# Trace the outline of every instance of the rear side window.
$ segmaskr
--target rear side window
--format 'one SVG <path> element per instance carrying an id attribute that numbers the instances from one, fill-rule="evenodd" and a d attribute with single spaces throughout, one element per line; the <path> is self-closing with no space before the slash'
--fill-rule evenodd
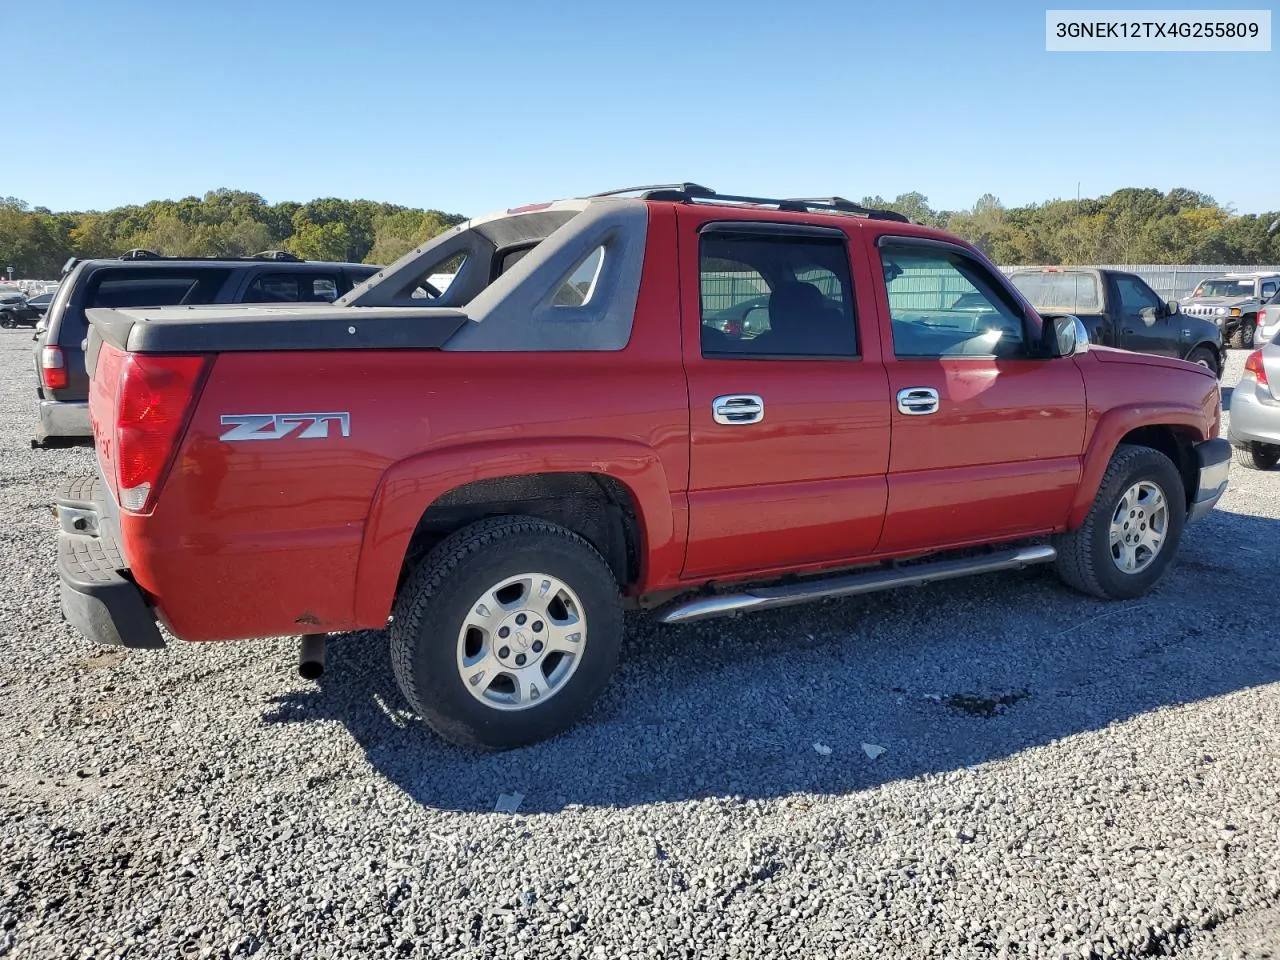
<path id="1" fill-rule="evenodd" d="M 1014 274 L 1009 278 L 1016 287 L 1038 311 L 1055 310 L 1070 313 L 1097 313 L 1101 311 L 1101 296 L 1096 276 L 1091 274 L 1072 272 L 1040 272 L 1036 273 Z"/>
<path id="2" fill-rule="evenodd" d="M 337 276 L 303 273 L 260 274 L 251 284 L 244 298 L 245 303 L 296 302 L 331 302 L 338 297 Z"/>
<path id="3" fill-rule="evenodd" d="M 118 308 L 208 304 L 215 302 L 219 291 L 231 272 L 227 269 L 209 268 L 125 269 L 108 268 L 97 271 L 90 276 L 83 304 L 83 308 Z M 83 314 L 78 314 L 81 327 L 86 325 Z"/>
<path id="4" fill-rule="evenodd" d="M 577 265 L 553 296 L 552 303 L 556 306 L 575 307 L 582 306 L 590 302 L 604 263 L 605 249 L 601 246 L 592 251 Z"/>
<path id="5" fill-rule="evenodd" d="M 760 359 L 853 357 L 857 356 L 852 284 L 845 240 L 805 234 L 736 232 L 730 228 L 703 233 L 700 243 L 701 338 L 703 357 Z"/>
<path id="6" fill-rule="evenodd" d="M 409 295 L 413 300 L 435 301 L 444 296 L 467 260 L 466 252 L 460 252 L 449 256 L 429 267 L 410 290 Z"/>

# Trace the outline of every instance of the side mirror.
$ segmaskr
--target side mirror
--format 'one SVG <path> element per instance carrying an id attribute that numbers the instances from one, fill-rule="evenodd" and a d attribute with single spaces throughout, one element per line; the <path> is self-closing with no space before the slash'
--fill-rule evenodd
<path id="1" fill-rule="evenodd" d="M 1177 315 L 1180 311 L 1180 304 L 1175 299 L 1167 302 L 1166 306 L 1169 316 Z"/>
<path id="2" fill-rule="evenodd" d="M 1068 314 L 1044 315 L 1041 339 L 1041 355 L 1050 358 L 1061 358 L 1087 352 L 1089 344 L 1088 333 L 1083 323 L 1078 317 Z"/>

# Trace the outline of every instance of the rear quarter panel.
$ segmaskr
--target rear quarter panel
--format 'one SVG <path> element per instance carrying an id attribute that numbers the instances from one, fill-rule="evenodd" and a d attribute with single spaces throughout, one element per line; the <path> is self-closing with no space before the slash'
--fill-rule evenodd
<path id="1" fill-rule="evenodd" d="M 211 640 L 383 627 L 412 531 L 429 505 L 446 491 L 474 479 L 549 471 L 591 471 L 613 475 L 628 487 L 640 508 L 647 584 L 676 580 L 683 558 L 688 470 L 688 405 L 680 351 L 675 255 L 648 257 L 630 343 L 616 352 L 474 353 L 427 351 L 350 351 L 223 354 L 217 357 L 171 472 L 151 517 L 121 517 L 126 551 L 137 582 L 157 599 L 162 618 L 180 639 Z M 347 412 L 351 436 L 304 439 L 223 441 L 222 415 Z"/>

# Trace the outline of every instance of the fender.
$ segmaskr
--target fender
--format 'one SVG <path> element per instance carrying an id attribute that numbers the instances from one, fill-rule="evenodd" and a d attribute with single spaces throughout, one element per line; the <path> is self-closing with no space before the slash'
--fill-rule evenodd
<path id="1" fill-rule="evenodd" d="M 423 452 L 395 463 L 382 476 L 373 496 L 358 563 L 354 600 L 355 620 L 364 628 L 381 628 L 389 617 L 401 567 L 413 533 L 425 511 L 445 493 L 474 481 L 534 473 L 577 472 L 606 474 L 622 483 L 636 502 L 642 538 L 641 585 L 673 582 L 678 578 L 683 559 L 685 530 L 676 528 L 687 523 L 687 511 L 673 509 L 673 494 L 661 461 L 653 449 L 638 441 L 578 436 L 522 439 L 517 446 L 509 441 L 471 443 Z"/>
<path id="2" fill-rule="evenodd" d="M 1067 529 L 1074 529 L 1082 524 L 1096 497 L 1111 456 L 1124 436 L 1135 429 L 1150 426 L 1166 426 L 1183 428 L 1192 433 L 1197 441 L 1206 439 L 1204 427 L 1205 411 L 1195 405 L 1171 405 L 1132 404 L 1113 408 L 1101 415 L 1093 431 L 1084 455 L 1080 483 L 1068 518 Z"/>

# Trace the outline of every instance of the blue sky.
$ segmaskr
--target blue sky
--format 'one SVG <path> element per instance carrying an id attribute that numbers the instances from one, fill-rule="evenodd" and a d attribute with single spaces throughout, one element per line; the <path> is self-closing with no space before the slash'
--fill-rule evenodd
<path id="1" fill-rule="evenodd" d="M 0 193 L 56 209 L 90 209 L 189 195 L 224 186 L 260 192 L 270 202 L 326 196 L 370 199 L 472 214 L 522 203 L 653 181 L 693 179 L 728 193 L 864 196 L 920 190 L 938 208 L 965 208 L 987 191 L 1014 205 L 1076 194 L 1097 195 L 1123 186 L 1190 187 L 1246 212 L 1280 209 L 1280 53 L 1047 54 L 1044 3 L 775 1 L 521 2 L 452 3 L 301 0 L 199 2 L 9 0 L 0 7 L 0 29 L 8 53 L 5 148 L 0 153 Z"/>

